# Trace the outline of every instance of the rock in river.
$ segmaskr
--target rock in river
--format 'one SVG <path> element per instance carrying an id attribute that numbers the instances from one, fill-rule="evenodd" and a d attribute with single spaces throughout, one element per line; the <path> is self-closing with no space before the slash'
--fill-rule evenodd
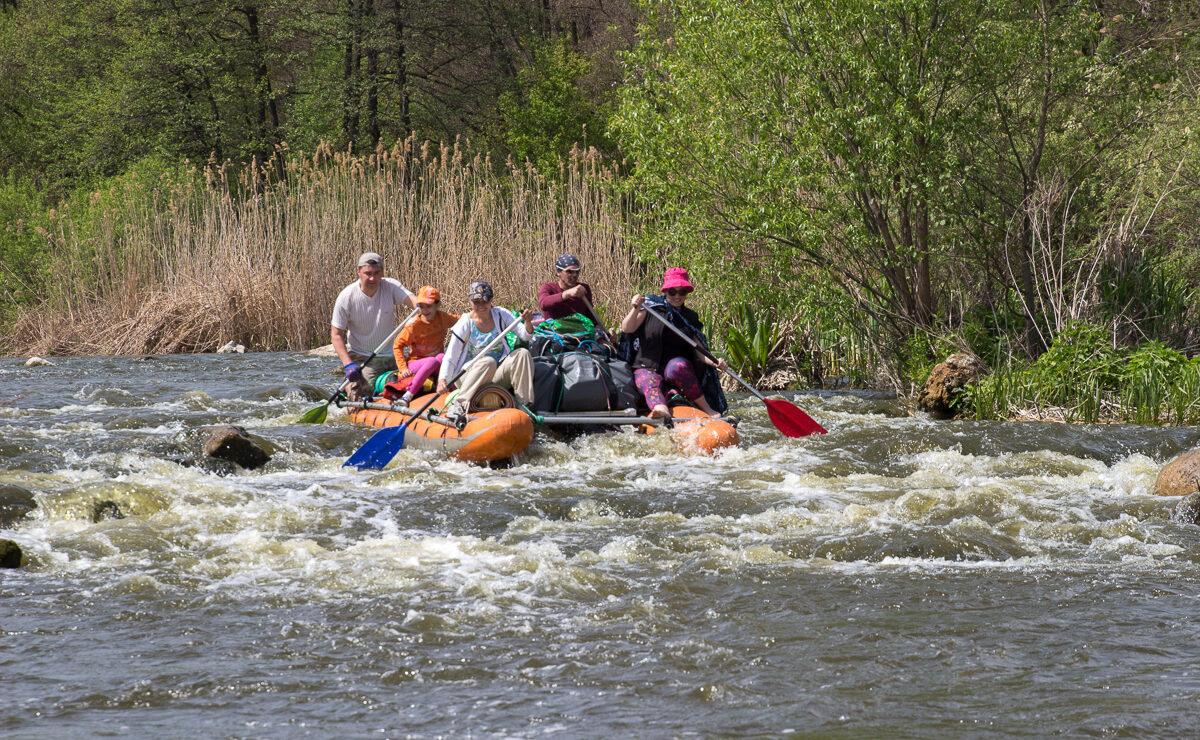
<path id="1" fill-rule="evenodd" d="M 0 568 L 17 568 L 21 567 L 23 559 L 23 554 L 21 549 L 15 542 L 5 539 L 0 539 Z"/>
<path id="2" fill-rule="evenodd" d="M 1193 493 L 1180 500 L 1173 512 L 1171 516 L 1172 521 L 1183 524 L 1200 524 L 1200 493 Z"/>
<path id="3" fill-rule="evenodd" d="M 29 491 L 16 485 L 0 485 L 0 528 L 8 528 L 21 519 L 36 508 L 37 504 L 33 494 Z"/>
<path id="4" fill-rule="evenodd" d="M 116 503 L 110 500 L 98 501 L 93 506 L 91 516 L 93 522 L 98 523 L 105 520 L 114 519 L 124 519 L 125 515 Z"/>
<path id="5" fill-rule="evenodd" d="M 936 418 L 943 419 L 953 418 L 960 410 L 957 395 L 960 390 L 987 372 L 986 368 L 978 358 L 965 353 L 956 353 L 951 355 L 943 362 L 933 368 L 925 386 L 917 398 L 917 405 L 920 410 L 926 411 Z"/>
<path id="6" fill-rule="evenodd" d="M 1200 447 L 1182 453 L 1167 463 L 1159 473 L 1154 486 L 1154 494 L 1162 496 L 1185 496 L 1200 491 Z"/>
<path id="7" fill-rule="evenodd" d="M 244 468 L 253 469 L 263 466 L 271 459 L 272 447 L 268 442 L 248 433 L 242 427 L 230 425 L 205 427 L 200 430 L 205 436 L 203 450 L 207 456 L 231 461 Z"/>

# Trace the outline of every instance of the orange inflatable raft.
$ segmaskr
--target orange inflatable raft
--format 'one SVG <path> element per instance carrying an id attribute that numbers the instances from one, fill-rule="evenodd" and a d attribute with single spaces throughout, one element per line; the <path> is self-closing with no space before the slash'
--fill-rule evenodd
<path id="1" fill-rule="evenodd" d="M 524 451 L 533 440 L 534 426 L 530 417 L 519 409 L 505 408 L 469 413 L 467 424 L 461 429 L 438 415 L 446 403 L 445 393 L 432 404 L 433 418 L 427 412 L 411 422 L 405 431 L 405 447 L 442 452 L 461 460 L 472 462 L 489 462 L 506 460 Z M 380 428 L 399 426 L 430 399 L 428 394 L 413 399 L 410 408 L 379 403 L 360 405 L 347 405 L 347 418 L 354 422 Z"/>
<path id="2" fill-rule="evenodd" d="M 711 455 L 723 448 L 736 446 L 740 440 L 736 427 L 724 419 L 713 418 L 698 409 L 688 406 L 672 406 L 673 427 L 669 431 L 679 451 L 687 453 L 698 452 Z M 648 425 L 643 427 L 643 432 L 652 433 L 663 428 Z"/>
<path id="3" fill-rule="evenodd" d="M 637 415 L 636 409 L 609 412 L 545 413 L 538 417 L 537 422 L 551 429 L 558 427 L 574 432 L 592 428 L 601 430 L 621 426 L 637 426 L 642 433 L 669 434 L 679 451 L 688 454 L 697 453 L 712 454 L 723 448 L 735 446 L 739 443 L 738 433 L 733 423 L 724 418 L 711 418 L 698 409 L 688 406 L 673 406 L 672 411 L 672 422 L 669 427 L 660 420 Z"/>
<path id="4" fill-rule="evenodd" d="M 445 393 L 436 399 L 428 412 L 411 422 L 405 432 L 405 446 L 445 453 L 464 461 L 487 462 L 506 460 L 525 451 L 532 441 L 536 422 L 525 412 L 514 408 L 511 394 L 494 386 L 486 386 L 476 395 L 476 401 L 484 408 L 472 410 L 462 430 L 439 414 L 446 402 Z M 672 423 L 669 427 L 660 420 L 638 415 L 635 409 L 609 412 L 549 413 L 537 415 L 536 423 L 550 429 L 570 430 L 607 429 L 622 426 L 637 426 L 642 433 L 669 434 L 679 451 L 686 454 L 711 454 L 739 443 L 739 436 L 735 426 L 726 419 L 716 419 L 691 406 L 673 406 Z M 400 425 L 428 401 L 430 394 L 414 398 L 409 407 L 380 403 L 344 403 L 349 421 L 379 428 Z"/>

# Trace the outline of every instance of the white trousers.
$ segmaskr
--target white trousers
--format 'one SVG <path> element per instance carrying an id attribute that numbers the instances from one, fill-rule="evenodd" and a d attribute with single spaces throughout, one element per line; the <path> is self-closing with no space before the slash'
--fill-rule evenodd
<path id="1" fill-rule="evenodd" d="M 489 383 L 493 383 L 512 390 L 517 399 L 526 405 L 533 405 L 533 367 L 531 355 L 527 349 L 522 348 L 512 351 L 498 366 L 495 359 L 486 357 L 475 360 L 456 384 L 458 389 L 454 402 L 465 411 L 469 406 L 471 400 L 481 387 Z"/>

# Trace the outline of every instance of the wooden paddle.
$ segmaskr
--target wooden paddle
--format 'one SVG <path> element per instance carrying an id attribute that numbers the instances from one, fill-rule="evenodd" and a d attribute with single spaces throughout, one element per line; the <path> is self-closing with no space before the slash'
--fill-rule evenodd
<path id="1" fill-rule="evenodd" d="M 373 469 L 382 469 L 403 448 L 406 428 L 414 420 L 420 417 L 439 398 L 436 392 L 424 405 L 398 426 L 380 429 L 346 460 L 344 466 L 354 466 L 360 470 Z M 484 357 L 511 331 L 523 320 L 520 314 L 516 319 L 495 338 L 488 343 L 477 355 L 464 365 L 454 377 L 447 382 L 447 386 L 453 385 L 473 363 Z M 452 338 L 459 338 L 452 331 Z"/>
<path id="2" fill-rule="evenodd" d="M 298 419 L 297 423 L 312 424 L 321 424 L 326 420 L 328 412 L 328 406 L 334 402 L 338 396 L 349 383 L 348 377 L 330 397 L 325 403 L 307 411 Z M 370 355 L 361 365 L 364 369 L 378 354 L 386 348 L 390 348 L 395 337 L 401 329 L 417 315 L 418 310 L 414 309 Z"/>
<path id="3" fill-rule="evenodd" d="M 728 367 L 721 368 L 765 404 L 769 417 L 773 424 L 785 437 L 796 438 L 814 434 L 824 434 L 828 431 L 800 408 L 788 401 L 781 399 L 769 399 Z M 691 346 L 713 362 L 717 362 L 717 358 L 708 350 L 671 323 L 668 319 L 648 305 L 643 304 L 643 308 Z"/>

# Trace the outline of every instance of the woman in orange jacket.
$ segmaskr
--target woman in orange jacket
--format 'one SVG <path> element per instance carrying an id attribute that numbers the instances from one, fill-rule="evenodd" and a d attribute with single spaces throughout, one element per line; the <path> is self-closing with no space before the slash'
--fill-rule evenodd
<path id="1" fill-rule="evenodd" d="M 432 286 L 423 286 L 418 290 L 415 302 L 420 314 L 396 336 L 393 347 L 397 368 L 397 380 L 400 384 L 409 379 L 406 390 L 399 400 L 406 406 L 420 390 L 426 379 L 437 374 L 444 355 L 442 351 L 446 333 L 460 316 L 440 310 L 440 292 Z"/>

